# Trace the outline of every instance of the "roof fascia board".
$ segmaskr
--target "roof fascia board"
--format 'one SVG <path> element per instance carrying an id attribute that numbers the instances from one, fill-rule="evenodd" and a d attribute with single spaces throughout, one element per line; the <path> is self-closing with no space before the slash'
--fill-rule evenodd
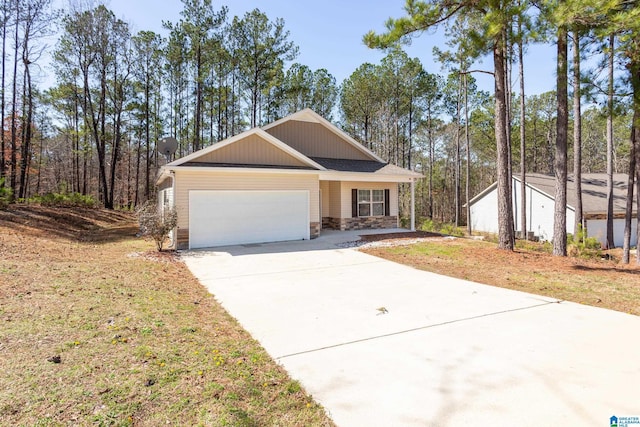
<path id="1" fill-rule="evenodd" d="M 405 175 L 383 174 L 379 174 L 368 172 L 355 172 L 333 171 L 321 171 L 319 175 L 320 180 L 331 181 L 336 181 L 381 182 L 409 183 L 419 178 Z"/>
<path id="2" fill-rule="evenodd" d="M 494 182 L 477 195 L 471 199 L 468 203 L 471 205 L 475 204 L 475 203 L 483 198 L 494 189 L 497 188 L 497 182 Z"/>
<path id="3" fill-rule="evenodd" d="M 207 166 L 203 167 L 199 166 L 173 166 L 170 170 L 178 173 L 182 171 L 205 173 L 241 173 L 264 174 L 305 174 L 318 175 L 321 171 L 316 170 L 294 169 L 263 168 L 226 167 L 217 167 Z"/>
<path id="4" fill-rule="evenodd" d="M 311 170 L 264 168 L 223 167 L 214 167 L 208 166 L 204 167 L 196 166 L 174 166 L 168 167 L 165 174 L 167 174 L 172 171 L 179 173 L 183 171 L 202 173 L 240 173 L 263 174 L 318 175 L 320 180 L 333 181 L 381 182 L 409 183 L 417 178 L 403 175 L 377 175 L 374 173 L 352 172 L 321 171 Z"/>

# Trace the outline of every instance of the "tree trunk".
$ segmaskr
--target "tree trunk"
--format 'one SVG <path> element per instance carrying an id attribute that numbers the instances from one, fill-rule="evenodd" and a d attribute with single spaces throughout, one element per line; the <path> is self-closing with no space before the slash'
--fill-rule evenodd
<path id="1" fill-rule="evenodd" d="M 633 125 L 635 128 L 634 137 L 636 165 L 636 184 L 640 187 L 640 123 L 635 121 Z M 637 227 L 636 240 L 636 264 L 640 265 L 640 189 L 639 187 L 636 192 L 636 223 Z M 635 96 L 634 107 L 637 111 L 640 107 L 640 87 L 635 91 L 639 91 Z M 636 65 L 636 74 L 635 78 L 639 87 L 640 85 L 640 72 L 638 69 L 638 65 Z"/>
<path id="2" fill-rule="evenodd" d="M 72 136 L 72 169 L 74 186 L 73 184 L 74 192 L 81 193 L 80 168 L 80 143 L 79 118 L 78 91 L 75 78 L 74 77 L 73 88 L 73 106 L 74 110 L 73 117 L 73 128 L 74 132 Z"/>
<path id="3" fill-rule="evenodd" d="M 566 238 L 567 172 L 567 150 L 568 128 L 568 104 L 567 81 L 567 58 L 568 54 L 567 45 L 567 29 L 561 26 L 558 31 L 557 52 L 557 130 L 554 169 L 556 183 L 555 188 L 554 222 L 553 245 L 553 255 L 558 256 L 567 256 Z"/>
<path id="4" fill-rule="evenodd" d="M 514 245 L 513 207 L 510 190 L 512 182 L 509 165 L 509 148 L 507 134 L 507 118 L 506 89 L 505 50 L 504 39 L 495 42 L 493 49 L 495 86 L 495 123 L 497 158 L 497 183 L 498 205 L 498 248 L 508 250 L 514 250 Z"/>
<path id="5" fill-rule="evenodd" d="M 96 146 L 96 150 L 98 155 L 99 177 L 100 190 L 102 194 L 104 207 L 111 210 L 113 206 L 109 199 L 109 193 L 106 169 L 107 169 L 105 131 L 106 133 L 105 112 L 106 82 L 106 76 L 102 71 L 101 82 L 100 97 L 98 101 L 98 111 L 96 115 L 89 82 L 89 70 L 84 70 L 84 95 L 87 102 L 88 114 L 90 121 L 91 129 Z"/>
<path id="6" fill-rule="evenodd" d="M 134 206 L 139 206 L 139 196 L 140 178 L 139 180 L 141 161 L 141 149 L 142 151 L 141 142 L 141 138 L 137 138 L 136 161 L 135 183 L 134 198 Z M 149 160 L 147 157 L 147 162 Z"/>
<path id="7" fill-rule="evenodd" d="M 574 165 L 573 170 L 574 174 L 575 192 L 576 203 L 575 208 L 574 240 L 578 241 L 582 229 L 585 233 L 583 219 L 582 181 L 582 131 L 581 108 L 581 76 L 580 67 L 581 63 L 580 56 L 580 35 L 576 29 L 573 39 L 573 72 L 574 76 L 573 87 L 574 142 Z"/>
<path id="8" fill-rule="evenodd" d="M 431 105 L 428 106 L 427 113 L 427 128 L 428 136 L 429 158 L 429 174 L 428 197 L 428 215 L 430 220 L 433 220 L 433 177 L 434 157 L 435 153 L 434 146 L 432 124 L 432 118 Z"/>
<path id="9" fill-rule="evenodd" d="M 525 103 L 525 93 L 524 76 L 523 55 L 524 45 L 522 30 L 522 18 L 520 17 L 518 21 L 518 30 L 521 38 L 518 44 L 519 77 L 520 85 L 520 153 L 521 175 L 521 203 L 520 222 L 521 238 L 527 240 L 527 209 L 526 186 L 526 154 Z"/>
<path id="10" fill-rule="evenodd" d="M 413 118 L 414 113 L 413 109 L 414 109 L 413 89 L 411 89 L 411 93 L 409 105 L 408 128 L 408 146 L 407 159 L 408 169 L 412 169 L 412 165 L 413 131 L 413 124 L 414 116 Z"/>
<path id="11" fill-rule="evenodd" d="M 194 142 L 194 151 L 198 151 L 201 147 L 200 138 L 201 127 L 202 107 L 202 84 L 201 79 L 202 58 L 201 47 L 202 46 L 198 45 L 196 52 L 196 94 L 195 117 Z M 196 43 L 200 44 L 200 40 Z"/>
<path id="12" fill-rule="evenodd" d="M 151 142 L 150 135 L 150 86 L 149 63 L 145 66 L 147 67 L 145 77 L 145 143 L 145 201 L 149 199 L 151 194 L 150 159 L 151 153 L 150 146 Z M 138 190 L 136 186 L 136 206 L 138 201 L 137 194 Z M 138 183 L 138 178 L 136 177 L 136 185 Z M 139 175 L 136 171 L 136 176 Z"/>
<path id="13" fill-rule="evenodd" d="M 630 155 L 635 159 L 630 161 L 630 168 L 629 172 L 627 202 L 625 216 L 625 244 L 623 254 L 623 262 L 629 263 L 629 252 L 632 218 L 633 192 L 633 181 L 632 175 L 635 175 L 635 182 L 640 187 L 640 63 L 637 57 L 632 57 L 628 66 L 633 94 L 632 98 L 634 111 L 631 134 L 631 151 Z M 639 249 L 640 241 L 640 188 L 636 190 L 636 219 L 637 230 L 636 237 L 637 239 L 636 248 Z M 640 265 L 640 250 L 636 250 L 636 263 Z M 631 52 L 639 54 L 637 42 Z"/>
<path id="14" fill-rule="evenodd" d="M 469 123 L 468 89 L 468 74 L 464 74 L 464 94 L 465 116 L 465 133 L 466 155 L 466 185 L 465 189 L 466 207 L 466 213 L 467 231 L 468 235 L 472 234 L 470 202 L 471 197 L 470 192 L 470 177 L 471 173 L 470 168 L 470 160 L 471 162 L 470 153 L 471 153 L 470 146 Z"/>
<path id="15" fill-rule="evenodd" d="M 515 219 L 513 216 L 513 168 L 512 145 L 512 94 L 511 90 L 512 74 L 512 69 L 510 59 L 511 47 L 507 31 L 505 30 L 502 35 L 504 42 L 505 49 L 504 62 L 505 95 L 506 115 L 506 131 L 508 163 L 508 174 L 510 178 L 510 184 L 508 187 L 508 198 L 511 202 L 512 217 L 510 222 L 512 227 L 511 236 L 513 240 L 513 244 L 515 247 Z"/>
<path id="16" fill-rule="evenodd" d="M 6 48 L 7 28 L 9 15 L 7 6 L 5 2 L 5 8 L 3 9 L 2 34 L 2 55 L 1 59 L 2 63 L 0 93 L 1 93 L 0 100 L 0 122 L 2 129 L 0 133 L 0 180 L 5 177 L 6 168 L 5 161 L 6 135 L 4 131 L 5 121 L 5 111 L 6 107 L 5 100 L 5 89 L 6 67 Z"/>
<path id="17" fill-rule="evenodd" d="M 19 198 L 23 199 L 26 198 L 29 167 L 31 156 L 32 123 L 33 119 L 33 97 L 30 70 L 28 59 L 24 58 L 25 68 L 24 72 L 26 87 L 24 88 L 25 98 L 23 105 L 23 109 L 27 109 L 24 113 L 25 117 L 23 121 L 23 135 L 21 151 L 20 172 L 20 177 Z"/>
<path id="18" fill-rule="evenodd" d="M 36 188 L 35 194 L 40 194 L 41 182 L 41 174 L 43 165 L 44 149 L 44 137 L 43 132 L 40 132 L 40 142 L 39 151 L 38 168 Z"/>
<path id="19" fill-rule="evenodd" d="M 608 86 L 607 119 L 607 208 L 606 241 L 606 248 L 611 249 L 615 247 L 613 225 L 614 214 L 613 211 L 613 124 L 614 86 L 614 47 L 615 39 L 613 33 L 609 38 L 609 59 L 608 63 L 609 67 Z"/>
<path id="20" fill-rule="evenodd" d="M 462 94 L 461 75 L 459 75 L 458 90 L 456 100 L 456 118 L 455 122 L 456 128 L 455 163 L 454 174 L 455 196 L 454 198 L 455 212 L 455 226 L 458 227 L 460 223 L 461 178 L 461 166 L 460 168 L 461 160 L 460 153 L 461 149 L 460 145 L 461 139 L 460 118 L 461 114 L 461 102 Z"/>
<path id="21" fill-rule="evenodd" d="M 627 186 L 627 194 L 625 208 L 625 221 L 623 249 L 622 263 L 629 264 L 630 258 L 630 249 L 631 231 L 633 208 L 634 189 L 636 168 L 636 151 L 637 147 L 635 143 L 636 139 L 636 127 L 635 125 L 640 119 L 638 110 L 634 108 L 633 120 L 630 141 L 630 151 L 629 168 Z"/>
<path id="22" fill-rule="evenodd" d="M 14 48 L 13 68 L 12 91 L 12 107 L 10 119 L 11 122 L 10 127 L 11 148 L 10 161 L 10 187 L 12 191 L 11 196 L 11 202 L 15 198 L 17 186 L 17 172 L 16 168 L 17 164 L 17 152 L 18 148 L 17 141 L 18 137 L 17 136 L 16 119 L 17 115 L 17 71 L 19 42 L 19 1 L 16 4 L 16 14 L 15 31 L 14 35 L 15 39 Z"/>

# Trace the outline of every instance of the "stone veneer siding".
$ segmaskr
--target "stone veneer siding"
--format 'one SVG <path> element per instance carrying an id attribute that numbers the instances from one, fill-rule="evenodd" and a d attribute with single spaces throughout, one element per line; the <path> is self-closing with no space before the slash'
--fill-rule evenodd
<path id="1" fill-rule="evenodd" d="M 339 218 L 323 217 L 323 228 L 345 231 L 348 230 L 374 229 L 397 228 L 398 226 L 398 220 L 397 216 L 374 216 L 370 217 Z"/>
<path id="2" fill-rule="evenodd" d="M 180 250 L 187 249 L 188 249 L 189 245 L 189 232 L 188 228 L 179 228 L 177 229 L 176 244 L 176 249 Z"/>
<path id="3" fill-rule="evenodd" d="M 310 225 L 310 238 L 313 239 L 317 238 L 320 234 L 320 223 L 318 222 L 311 222 Z"/>

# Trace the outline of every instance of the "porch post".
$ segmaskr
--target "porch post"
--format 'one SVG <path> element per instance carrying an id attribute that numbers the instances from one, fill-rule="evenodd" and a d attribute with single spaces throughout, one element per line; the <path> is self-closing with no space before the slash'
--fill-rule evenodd
<path id="1" fill-rule="evenodd" d="M 415 231 L 415 181 L 412 177 L 411 182 L 411 200 L 410 217 L 411 231 Z"/>

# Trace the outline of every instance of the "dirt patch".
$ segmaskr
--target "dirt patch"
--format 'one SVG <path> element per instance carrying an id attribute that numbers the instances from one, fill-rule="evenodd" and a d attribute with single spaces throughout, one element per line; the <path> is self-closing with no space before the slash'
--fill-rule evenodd
<path id="1" fill-rule="evenodd" d="M 156 262 L 166 262 L 166 263 L 183 262 L 176 251 L 166 251 L 160 252 L 151 250 L 153 251 L 134 252 L 127 254 L 127 258 L 140 258 Z"/>
<path id="2" fill-rule="evenodd" d="M 89 208 L 58 208 L 35 205 L 13 205 L 7 210 L 0 210 L 0 221 L 11 227 L 12 231 L 25 235 L 50 239 L 59 238 L 74 241 L 97 241 L 104 242 L 133 237 L 138 230 L 133 213 L 129 212 Z"/>

